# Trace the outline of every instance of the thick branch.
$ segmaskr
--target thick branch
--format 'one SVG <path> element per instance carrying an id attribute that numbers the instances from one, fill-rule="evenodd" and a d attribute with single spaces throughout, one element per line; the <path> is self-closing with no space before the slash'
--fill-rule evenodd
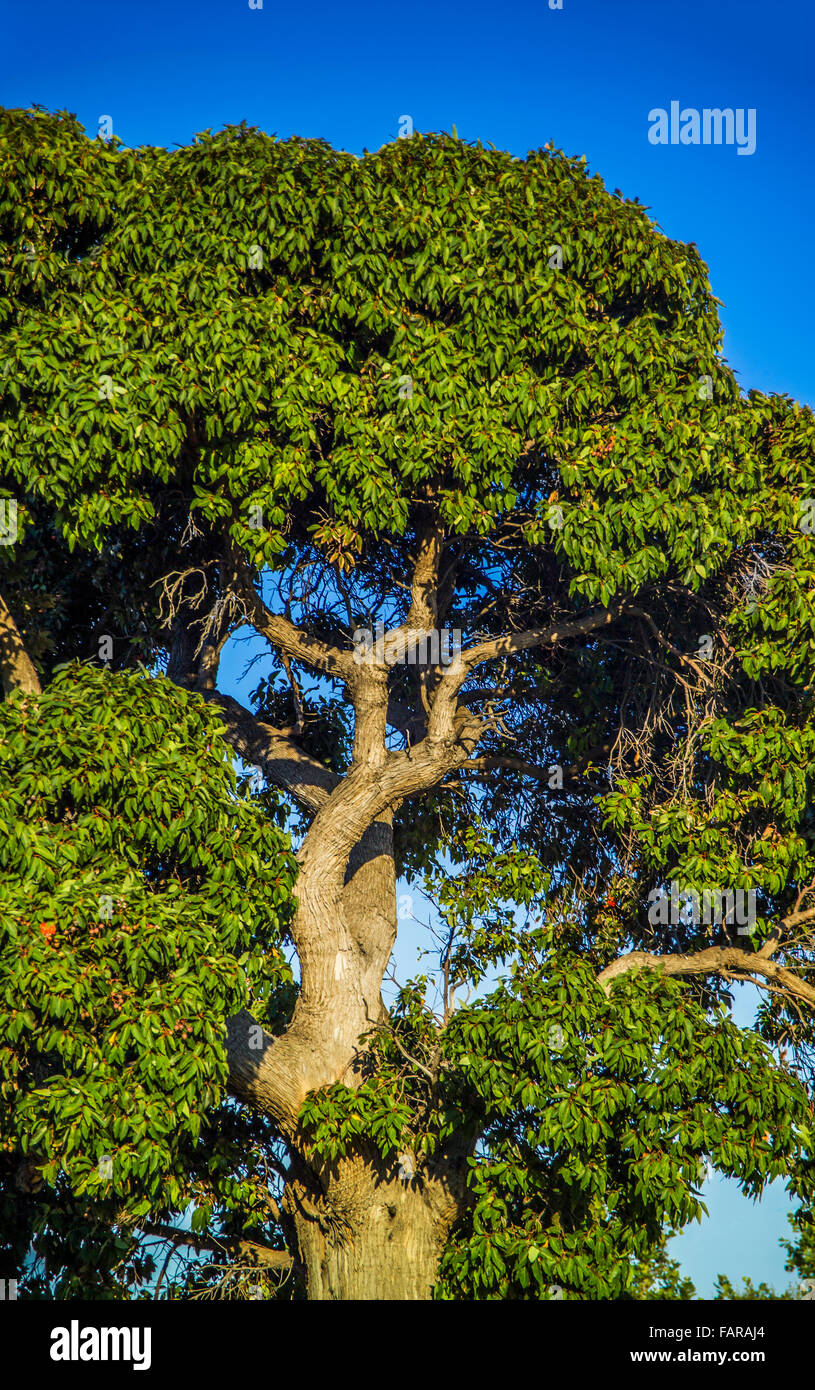
<path id="1" fill-rule="evenodd" d="M 776 983 L 786 993 L 815 1006 L 815 988 L 772 959 L 772 954 L 781 944 L 781 932 L 774 932 L 769 941 L 757 952 L 751 952 L 736 946 L 711 947 L 689 955 L 676 954 L 656 955 L 642 951 L 635 951 L 619 958 L 601 971 L 597 978 L 607 995 L 613 980 L 635 969 L 660 969 L 669 976 L 694 976 L 712 974 L 727 976 L 735 971 L 741 979 L 749 979 L 756 975 Z M 790 927 L 815 917 L 815 908 L 803 912 L 795 913 L 784 919 L 780 925 Z"/>
<path id="2" fill-rule="evenodd" d="M 145 1237 L 159 1239 L 180 1247 L 192 1247 L 197 1253 L 202 1249 L 225 1252 L 247 1261 L 268 1268 L 289 1269 L 294 1261 L 288 1252 L 274 1249 L 258 1242 L 240 1238 L 205 1236 L 157 1222 L 149 1227 L 138 1227 Z"/>
<path id="3" fill-rule="evenodd" d="M 551 768 L 558 765 L 553 763 L 545 767 L 539 766 L 514 757 L 491 755 L 469 760 L 462 764 L 459 770 L 465 772 L 471 772 L 481 775 L 493 773 L 499 774 L 505 771 L 513 771 L 535 780 L 550 783 L 552 774 Z M 579 775 L 576 767 L 566 767 L 562 769 L 564 777 L 578 783 Z M 583 789 L 596 794 L 600 789 L 593 785 L 585 783 Z"/>
<path id="4" fill-rule="evenodd" d="M 596 608 L 576 619 L 547 627 L 506 634 L 496 638 L 483 641 L 463 650 L 449 666 L 441 680 L 433 702 L 428 728 L 431 737 L 447 737 L 452 733 L 458 692 L 470 673 L 482 662 L 501 656 L 540 646 L 552 645 L 606 627 L 618 619 L 626 610 L 627 604 L 623 602 L 615 606 Z"/>
<path id="5" fill-rule="evenodd" d="M 247 618 L 251 625 L 279 651 L 288 657 L 348 683 L 352 682 L 356 669 L 352 653 L 342 651 L 323 642 L 298 628 L 286 618 L 271 611 L 259 596 L 250 580 L 245 566 L 241 565 L 237 582 Z"/>
<path id="6" fill-rule="evenodd" d="M 608 626 L 627 611 L 628 603 L 622 602 L 618 605 L 594 609 L 578 618 L 543 628 L 537 628 L 514 633 L 503 634 L 499 637 L 485 640 L 462 651 L 460 660 L 468 673 L 486 660 L 539 646 L 551 645 Z"/>
<path id="7" fill-rule="evenodd" d="M 231 604 L 227 602 L 218 618 L 211 619 L 211 630 L 205 634 L 201 647 L 196 679 L 196 686 L 201 692 L 215 691 L 222 651 L 233 631 L 235 624 L 230 619 L 230 610 Z"/>
<path id="8" fill-rule="evenodd" d="M 373 665 L 367 665 L 357 669 L 351 692 L 355 712 L 353 764 L 364 764 L 372 767 L 381 765 L 387 757 L 386 735 L 389 699 L 387 672 Z"/>
<path id="9" fill-rule="evenodd" d="M 435 628 L 438 621 L 438 603 L 439 569 L 442 552 L 443 532 L 438 519 L 434 517 L 421 534 L 412 579 L 411 604 L 406 623 L 407 628 Z"/>
<path id="10" fill-rule="evenodd" d="M 418 546 L 411 582 L 411 603 L 404 622 L 386 633 L 365 652 L 357 654 L 357 663 L 369 667 L 389 667 L 398 663 L 414 661 L 419 654 L 419 682 L 426 682 L 429 676 L 428 659 L 428 644 L 439 643 L 440 635 L 437 630 L 439 619 L 439 573 L 443 547 L 443 530 L 437 518 L 431 518 L 419 533 Z"/>
<path id="11" fill-rule="evenodd" d="M 432 786 L 472 751 L 454 744 L 435 745 L 425 739 L 417 748 L 401 753 L 388 752 L 381 765 L 355 764 L 317 812 L 298 855 L 300 868 L 296 885 L 297 909 L 290 928 L 300 966 L 301 986 L 292 1020 L 285 1033 L 274 1038 L 259 1028 L 245 1010 L 227 1022 L 227 1040 L 230 1088 L 234 1094 L 272 1116 L 284 1136 L 297 1140 L 299 1114 L 305 1094 L 338 1079 L 353 1085 L 361 1038 L 382 1019 L 381 982 L 396 935 L 394 870 L 388 811 L 408 795 Z"/>

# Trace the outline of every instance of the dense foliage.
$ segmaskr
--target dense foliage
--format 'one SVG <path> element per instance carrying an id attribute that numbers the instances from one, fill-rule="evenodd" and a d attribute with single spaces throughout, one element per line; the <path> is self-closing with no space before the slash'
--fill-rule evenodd
<path id="1" fill-rule="evenodd" d="M 214 1290 L 242 1240 L 279 1251 L 292 1235 L 279 1199 L 288 1174 L 369 1148 L 384 1164 L 421 1166 L 455 1139 L 469 1143 L 469 1197 L 445 1244 L 436 1291 L 441 1298 L 690 1297 L 665 1260 L 664 1236 L 701 1214 L 700 1179 L 708 1160 L 754 1196 L 774 1177 L 786 1180 L 801 1202 L 790 1268 L 812 1272 L 813 937 L 815 728 L 815 419 L 787 397 L 742 393 L 722 354 L 722 333 L 704 262 L 578 161 L 546 148 L 521 160 L 444 136 L 403 139 L 363 158 L 237 126 L 173 152 L 89 140 L 73 117 L 35 110 L 0 115 L 0 499 L 17 501 L 17 542 L 0 547 L 0 587 L 42 680 L 42 693 L 12 693 L 0 707 L 0 1080 L 3 1104 L 0 1274 L 18 1275 L 30 1250 L 29 1289 L 116 1294 L 153 1278 L 151 1247 L 184 1211 L 210 1265 L 170 1271 L 169 1288 Z M 454 759 L 396 808 L 393 854 L 413 896 L 427 895 L 440 940 L 436 981 L 411 980 L 365 1045 L 363 1075 L 316 1089 L 303 1104 L 298 1148 L 271 1119 L 227 1092 L 226 1022 L 245 1006 L 272 1036 L 284 1033 L 299 993 L 289 928 L 308 813 L 287 783 L 240 784 L 214 689 L 197 665 L 248 623 L 270 643 L 251 712 L 262 731 L 278 725 L 307 765 L 339 779 L 353 767 L 354 712 L 338 672 L 359 631 L 406 624 L 415 561 L 428 530 L 443 537 L 433 616 L 473 644 L 552 628 L 552 639 L 500 645 L 462 681 L 459 702 L 479 720 L 476 756 Z M 403 660 L 391 669 L 388 757 L 422 744 L 445 675 Z M 755 921 L 744 936 L 688 917 L 655 920 L 648 908 L 670 884 L 754 893 Z M 606 972 L 627 952 L 695 956 L 713 945 L 741 953 L 686 970 Z M 750 979 L 765 991 L 754 1029 L 732 1021 L 732 984 Z"/>

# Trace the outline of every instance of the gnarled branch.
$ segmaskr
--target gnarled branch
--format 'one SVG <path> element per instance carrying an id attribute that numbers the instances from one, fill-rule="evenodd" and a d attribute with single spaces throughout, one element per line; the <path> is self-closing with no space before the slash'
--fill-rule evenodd
<path id="1" fill-rule="evenodd" d="M 549 626 L 504 635 L 477 643 L 461 651 L 446 670 L 435 694 L 428 724 L 428 731 L 431 737 L 444 738 L 452 733 L 458 692 L 470 673 L 483 662 L 501 656 L 541 646 L 549 646 L 608 626 L 625 613 L 628 605 L 625 600 L 614 606 L 594 609 L 578 618 Z"/>
<path id="2" fill-rule="evenodd" d="M 815 1006 L 815 989 L 771 957 L 781 944 L 782 934 L 777 929 L 758 952 L 751 952 L 737 946 L 713 946 L 691 954 L 673 954 L 657 955 L 642 951 L 630 952 L 614 961 L 597 975 L 598 982 L 608 995 L 613 980 L 635 969 L 663 970 L 666 975 L 688 977 L 711 974 L 726 976 L 734 972 L 742 979 L 750 980 L 754 975 L 773 982 L 786 994 Z M 815 918 L 815 908 L 791 914 L 781 922 L 781 926 L 789 928 Z"/>
<path id="3" fill-rule="evenodd" d="M 190 1247 L 198 1253 L 201 1249 L 222 1252 L 266 1268 L 289 1269 L 293 1263 L 293 1257 L 286 1251 L 281 1251 L 258 1242 L 237 1237 L 223 1237 L 203 1235 L 157 1222 L 149 1226 L 138 1226 L 139 1231 L 145 1238 L 162 1240 L 176 1247 Z"/>
<path id="4" fill-rule="evenodd" d="M 235 567 L 235 585 L 249 623 L 283 655 L 350 684 L 357 670 L 352 653 L 329 645 L 300 629 L 282 615 L 273 613 L 257 593 L 245 563 L 237 559 Z"/>
<path id="5" fill-rule="evenodd" d="M 207 700 L 216 706 L 225 726 L 229 743 L 247 764 L 259 766 L 266 776 L 274 785 L 288 793 L 306 809 L 316 812 L 325 804 L 332 792 L 339 784 L 340 778 L 305 752 L 290 737 L 294 729 L 279 729 L 260 720 L 232 697 L 216 692 L 202 692 Z"/>

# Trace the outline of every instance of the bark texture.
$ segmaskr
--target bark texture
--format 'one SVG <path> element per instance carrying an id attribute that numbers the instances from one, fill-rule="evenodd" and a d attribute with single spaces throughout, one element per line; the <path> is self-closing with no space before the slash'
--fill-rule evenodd
<path id="1" fill-rule="evenodd" d="M 293 1184 L 289 1194 L 299 1256 L 310 1300 L 411 1301 L 431 1299 L 436 1281 L 439 1261 L 453 1225 L 463 1209 L 466 1170 L 463 1154 L 405 1180 L 395 1171 L 388 1172 L 369 1157 L 357 1156 L 335 1166 L 318 1191 L 302 1182 Z"/>
<path id="2" fill-rule="evenodd" d="M 27 694 L 41 694 L 40 682 L 35 668 L 27 652 L 14 619 L 2 595 L 0 593 L 0 671 L 5 695 L 8 696 L 17 690 Z"/>

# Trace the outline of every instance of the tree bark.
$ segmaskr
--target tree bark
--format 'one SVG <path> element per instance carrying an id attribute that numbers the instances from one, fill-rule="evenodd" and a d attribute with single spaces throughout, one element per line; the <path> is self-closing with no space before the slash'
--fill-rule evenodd
<path id="1" fill-rule="evenodd" d="M 297 661 L 344 684 L 355 711 L 352 766 L 338 779 L 303 751 L 293 731 L 273 729 L 215 690 L 219 645 L 199 667 L 194 682 L 205 698 L 216 701 L 234 747 L 263 766 L 267 774 L 313 816 L 300 849 L 291 934 L 300 966 L 300 989 L 289 1026 L 280 1037 L 266 1035 L 245 1011 L 229 1021 L 226 1040 L 232 1094 L 270 1117 L 289 1146 L 295 1167 L 284 1198 L 287 1225 L 295 1240 L 309 1299 L 428 1299 L 432 1294 L 442 1250 L 466 1201 L 467 1154 L 459 1138 L 456 1155 L 397 1173 L 397 1165 L 362 1147 L 327 1170 L 311 1151 L 299 1123 L 306 1096 L 339 1081 L 350 1088 L 360 1085 L 369 1036 L 385 1015 L 380 989 L 396 935 L 396 890 L 392 835 L 392 817 L 406 800 L 435 786 L 468 763 L 490 722 L 458 700 L 462 688 L 481 662 L 535 646 L 551 645 L 611 625 L 624 610 L 601 607 L 566 622 L 477 643 L 458 653 L 444 669 L 420 673 L 417 708 L 405 718 L 406 747 L 398 751 L 388 746 L 388 722 L 404 717 L 390 696 L 389 669 L 438 622 L 442 531 L 431 517 L 421 529 L 406 621 L 384 636 L 384 651 L 349 652 L 325 643 L 269 609 L 255 590 L 253 573 L 236 556 L 233 575 L 236 597 L 249 623 L 275 647 L 281 660 Z M 195 655 L 181 647 L 179 667 L 188 670 Z"/>
<path id="2" fill-rule="evenodd" d="M 6 697 L 18 690 L 24 693 L 37 695 L 41 693 L 41 685 L 35 668 L 25 648 L 16 623 L 4 599 L 0 593 L 0 675 Z"/>
<path id="3" fill-rule="evenodd" d="M 381 1160 L 359 1154 L 338 1162 L 319 1183 L 295 1181 L 287 1192 L 286 1204 L 293 1218 L 300 1271 L 310 1300 L 415 1301 L 431 1299 L 438 1275 L 439 1260 L 465 1200 L 466 1156 L 462 1151 L 406 1178 L 399 1177 L 398 1164 L 385 1165 Z"/>

